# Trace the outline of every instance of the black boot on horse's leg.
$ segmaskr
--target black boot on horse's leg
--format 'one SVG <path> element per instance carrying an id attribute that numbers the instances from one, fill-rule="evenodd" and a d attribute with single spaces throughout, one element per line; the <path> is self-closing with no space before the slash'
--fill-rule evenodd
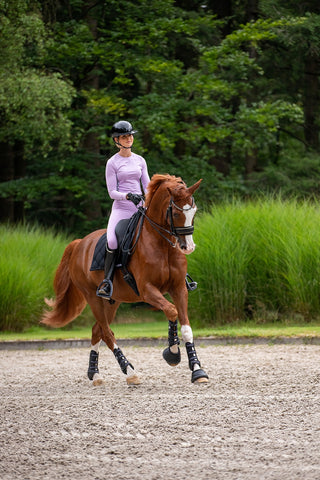
<path id="1" fill-rule="evenodd" d="M 105 299 L 110 300 L 113 292 L 113 286 L 112 282 L 117 253 L 117 250 L 109 250 L 107 247 L 106 251 L 105 266 L 105 277 L 97 289 L 97 296 L 101 297 Z"/>
<path id="2" fill-rule="evenodd" d="M 188 342 L 186 342 L 186 348 L 189 361 L 189 367 L 192 372 L 192 377 L 191 379 L 192 383 L 196 382 L 198 383 L 207 382 L 209 377 L 208 376 L 201 367 L 200 361 L 198 359 L 197 354 L 195 350 L 194 343 Z"/>
<path id="3" fill-rule="evenodd" d="M 122 371 L 126 376 L 127 374 L 127 384 L 130 385 L 139 385 L 141 382 L 139 378 L 135 373 L 134 375 L 134 369 L 133 365 L 129 362 L 119 347 L 115 346 L 114 350 L 113 351 L 114 355 L 117 360 Z"/>
<path id="4" fill-rule="evenodd" d="M 98 363 L 99 353 L 94 350 L 91 350 L 90 352 L 89 363 L 88 371 L 87 373 L 89 380 L 93 380 L 94 375 L 99 373 Z"/>
<path id="5" fill-rule="evenodd" d="M 119 347 L 113 350 L 114 355 L 116 358 L 122 371 L 126 376 L 128 367 L 130 367 L 133 369 L 134 369 L 133 365 L 127 360 L 122 351 Z"/>
<path id="6" fill-rule="evenodd" d="M 181 360 L 181 356 L 180 349 L 178 346 L 180 343 L 178 336 L 178 324 L 177 319 L 175 322 L 169 321 L 168 324 L 168 340 L 169 346 L 163 352 L 163 357 L 170 366 L 175 366 L 179 364 Z M 171 348 L 169 348 L 175 346 L 176 352 L 173 352 Z"/>

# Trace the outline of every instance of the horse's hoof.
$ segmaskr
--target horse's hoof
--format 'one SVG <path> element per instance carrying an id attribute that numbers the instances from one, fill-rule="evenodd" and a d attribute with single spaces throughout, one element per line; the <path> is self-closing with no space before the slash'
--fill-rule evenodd
<path id="1" fill-rule="evenodd" d="M 193 370 L 192 375 L 191 382 L 194 383 L 207 383 L 209 382 L 209 378 L 207 374 L 202 369 L 198 369 L 194 371 Z"/>
<path id="2" fill-rule="evenodd" d="M 106 381 L 100 378 L 100 379 L 93 380 L 92 385 L 95 386 L 101 386 L 106 384 Z"/>
<path id="3" fill-rule="evenodd" d="M 129 386 L 140 385 L 141 383 L 141 381 L 137 375 L 133 375 L 126 378 L 127 383 Z"/>
<path id="4" fill-rule="evenodd" d="M 162 354 L 165 361 L 171 366 L 175 366 L 179 364 L 181 360 L 181 357 L 180 348 L 178 348 L 178 352 L 177 353 L 173 353 L 170 349 L 170 347 L 167 347 L 163 352 Z"/>

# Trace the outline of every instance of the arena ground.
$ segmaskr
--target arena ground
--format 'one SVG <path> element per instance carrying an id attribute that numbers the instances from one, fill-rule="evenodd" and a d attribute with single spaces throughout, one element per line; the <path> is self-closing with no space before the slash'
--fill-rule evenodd
<path id="1" fill-rule="evenodd" d="M 2 480 L 41 480 L 45 479 L 98 480 L 183 480 L 187 479 L 238 480 L 318 480 L 320 476 L 320 345 L 252 345 L 224 346 L 210 345 L 196 348 L 202 365 L 211 378 L 208 384 L 192 385 L 185 350 L 179 367 L 169 367 L 162 358 L 162 348 L 158 346 L 139 347 L 129 346 L 123 348 L 125 354 L 134 365 L 142 380 L 142 385 L 129 388 L 112 354 L 104 346 L 100 356 L 100 372 L 105 376 L 106 384 L 101 387 L 93 387 L 86 378 L 89 349 L 82 348 L 31 350 L 1 350 L 0 471 Z"/>

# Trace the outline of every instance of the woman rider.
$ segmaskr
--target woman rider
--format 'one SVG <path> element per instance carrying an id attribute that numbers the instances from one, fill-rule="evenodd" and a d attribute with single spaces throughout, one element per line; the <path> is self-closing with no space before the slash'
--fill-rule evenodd
<path id="1" fill-rule="evenodd" d="M 118 244 L 115 232 L 116 225 L 120 220 L 129 218 L 137 211 L 137 207 L 143 198 L 141 190 L 141 184 L 145 193 L 150 180 L 145 159 L 131 151 L 134 139 L 133 135 L 138 132 L 133 130 L 131 123 L 127 121 L 117 121 L 112 128 L 112 137 L 119 150 L 118 152 L 107 161 L 106 168 L 106 183 L 109 195 L 113 201 L 112 210 L 109 219 L 107 229 L 107 239 L 105 263 L 105 277 L 103 281 L 99 286 L 97 292 L 97 296 L 107 299 L 111 298 L 113 291 L 112 279 Z"/>

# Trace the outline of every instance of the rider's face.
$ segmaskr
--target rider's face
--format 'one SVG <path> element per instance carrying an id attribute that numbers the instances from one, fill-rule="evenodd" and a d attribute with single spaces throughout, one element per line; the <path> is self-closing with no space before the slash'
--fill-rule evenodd
<path id="1" fill-rule="evenodd" d="M 118 140 L 120 144 L 126 146 L 126 147 L 130 147 L 133 143 L 134 138 L 132 134 L 125 134 L 127 135 L 122 135 L 118 137 Z"/>

